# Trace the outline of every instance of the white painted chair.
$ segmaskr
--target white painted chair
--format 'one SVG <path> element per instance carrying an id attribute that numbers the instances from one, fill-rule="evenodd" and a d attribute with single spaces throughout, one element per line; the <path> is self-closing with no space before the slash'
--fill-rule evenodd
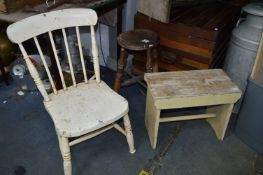
<path id="1" fill-rule="evenodd" d="M 8 27 L 7 32 L 9 39 L 13 42 L 18 44 L 28 67 L 29 71 L 33 78 L 38 88 L 44 99 L 44 105 L 53 120 L 58 138 L 60 148 L 64 162 L 64 169 L 65 175 L 71 175 L 72 171 L 70 147 L 100 134 L 112 128 L 116 129 L 126 136 L 128 143 L 130 153 L 135 153 L 134 143 L 132 131 L 128 114 L 128 102 L 122 97 L 116 93 L 100 79 L 100 71 L 98 57 L 98 51 L 95 36 L 94 26 L 97 22 L 97 16 L 96 12 L 90 9 L 83 9 L 69 9 L 50 12 L 33 16 L 20 21 L 13 24 Z M 29 58 L 27 53 L 22 43 L 23 42 L 32 38 L 40 55 L 53 89 L 53 93 L 49 94 L 46 91 L 36 69 Z M 64 30 L 69 27 L 75 27 L 84 77 L 84 82 L 77 84 L 75 79 L 74 72 L 67 40 L 66 30 Z M 63 88 L 62 90 L 57 90 L 53 79 L 48 67 L 38 40 L 37 35 L 48 33 Z M 65 81 L 63 76 L 61 66 L 56 51 L 56 46 L 53 38 L 52 31 L 61 29 L 66 47 L 66 51 L 70 68 L 73 85 L 70 87 L 66 87 Z M 90 26 L 92 51 L 95 76 L 88 80 L 85 67 L 79 28 L 82 26 Z M 123 117 L 124 121 L 124 129 L 115 122 Z M 68 139 L 72 137 L 80 137 L 72 141 Z"/>

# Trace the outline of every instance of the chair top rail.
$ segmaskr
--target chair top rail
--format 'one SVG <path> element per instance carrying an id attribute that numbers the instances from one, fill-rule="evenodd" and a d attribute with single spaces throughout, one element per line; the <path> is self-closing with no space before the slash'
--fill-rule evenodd
<path id="1" fill-rule="evenodd" d="M 10 25 L 7 30 L 7 33 L 10 40 L 15 43 L 21 43 L 34 37 L 40 35 L 49 31 L 57 30 L 63 28 L 73 27 L 78 26 L 92 26 L 96 25 L 98 17 L 95 11 L 91 9 L 83 8 L 76 8 L 72 9 L 66 9 L 54 11 L 33 16 L 30 17 Z M 28 29 L 30 25 L 30 31 L 29 33 Z"/>

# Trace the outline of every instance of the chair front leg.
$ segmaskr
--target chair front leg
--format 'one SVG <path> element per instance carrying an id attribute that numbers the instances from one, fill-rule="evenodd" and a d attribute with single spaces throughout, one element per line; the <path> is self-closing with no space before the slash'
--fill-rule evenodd
<path id="1" fill-rule="evenodd" d="M 69 143 L 68 138 L 62 137 L 58 135 L 59 144 L 63 160 L 64 172 L 65 175 L 72 175 L 72 171 L 71 156 Z"/>
<path id="2" fill-rule="evenodd" d="M 130 121 L 128 114 L 124 116 L 124 125 L 126 133 L 126 136 L 129 147 L 129 151 L 132 155 L 133 154 L 136 152 L 134 145 L 134 140 L 131 126 Z"/>

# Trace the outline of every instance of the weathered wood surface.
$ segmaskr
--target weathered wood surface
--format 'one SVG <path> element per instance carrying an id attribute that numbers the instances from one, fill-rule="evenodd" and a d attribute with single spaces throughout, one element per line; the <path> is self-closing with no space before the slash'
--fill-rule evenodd
<path id="1" fill-rule="evenodd" d="M 90 81 L 88 84 L 84 83 L 80 83 L 77 88 L 73 87 L 69 87 L 66 91 L 62 90 L 58 91 L 58 95 L 52 94 L 50 96 L 50 101 L 44 103 L 46 109 L 52 118 L 55 124 L 57 130 L 61 136 L 68 137 L 75 137 L 84 134 L 102 127 L 111 123 L 126 115 L 128 112 L 128 102 L 124 98 L 120 96 L 109 87 L 103 82 L 97 84 L 96 81 Z"/>
<path id="2" fill-rule="evenodd" d="M 145 79 L 151 90 L 153 95 L 153 99 L 165 99 L 185 97 L 191 97 L 207 95 L 222 95 L 227 94 L 240 93 L 239 89 L 221 69 L 208 69 L 206 70 L 183 71 L 177 72 L 168 72 L 150 73 L 152 74 L 146 73 L 145 75 Z"/>
<path id="3" fill-rule="evenodd" d="M 54 11 L 33 16 L 24 19 L 20 21 L 9 26 L 7 31 L 9 34 L 9 38 L 12 42 L 16 43 L 20 43 L 24 41 L 39 35 L 47 32 L 48 31 L 53 31 L 59 29 L 78 26 L 85 26 L 94 25 L 97 23 L 97 19 L 98 19 L 95 11 L 90 9 L 80 8 L 78 9 L 71 9 Z M 14 35 L 17 33 L 23 33 L 23 35 Z M 28 32 L 28 30 L 29 25 L 30 26 L 30 30 Z M 92 16 L 88 19 L 87 16 Z"/>
<path id="4" fill-rule="evenodd" d="M 100 67 L 98 54 L 98 50 L 95 35 L 95 30 L 93 25 L 92 24 L 90 28 L 91 32 L 91 42 L 92 50 L 93 64 L 96 80 L 97 84 L 98 83 L 101 81 L 100 76 Z"/>
<path id="5" fill-rule="evenodd" d="M 76 32 L 77 38 L 79 49 L 80 56 L 82 68 L 84 77 L 84 82 L 87 83 L 88 83 L 87 73 L 85 63 L 83 54 L 82 43 L 80 37 L 80 33 L 79 28 L 80 27 L 76 26 Z"/>
<path id="6" fill-rule="evenodd" d="M 157 107 L 155 104 L 155 102 L 151 93 L 151 90 L 147 89 L 146 105 L 145 114 L 145 125 L 149 136 L 150 142 L 152 146 L 153 150 L 154 149 L 156 148 L 158 132 L 159 129 L 160 117 L 161 110 L 159 109 L 157 109 Z"/>
<path id="7" fill-rule="evenodd" d="M 208 118 L 206 119 L 207 121 L 213 129 L 218 139 L 222 141 L 224 138 L 225 134 L 229 121 L 230 117 L 232 113 L 233 105 L 235 104 L 231 103 L 229 104 L 225 104 L 216 106 L 208 107 L 207 109 L 207 113 L 213 113 L 217 116 L 214 118 Z"/>
<path id="8" fill-rule="evenodd" d="M 233 105 L 241 96 L 241 92 L 238 88 L 221 69 L 210 69 L 208 70 L 196 70 L 190 71 L 170 72 L 148 73 L 145 74 L 145 80 L 148 84 L 145 117 L 145 123 L 149 136 L 152 148 L 156 148 L 159 127 L 159 123 L 164 122 L 169 122 L 185 120 L 199 119 L 206 118 L 209 123 L 215 132 L 218 139 L 223 140 L 229 120 L 232 111 Z M 206 114 L 190 115 L 171 117 L 160 117 L 161 110 L 168 109 L 188 108 L 193 107 L 198 107 L 201 106 L 208 106 Z"/>
<path id="9" fill-rule="evenodd" d="M 97 16 L 96 12 L 90 9 L 64 9 L 66 10 L 55 11 L 30 17 L 11 25 L 7 28 L 7 33 L 10 40 L 18 44 L 25 60 L 29 71 L 35 82 L 37 87 L 44 99 L 44 105 L 53 120 L 56 130 L 58 136 L 59 144 L 64 163 L 64 171 L 65 175 L 72 175 L 72 171 L 70 147 L 81 142 L 98 135 L 114 127 L 116 129 L 126 136 L 130 153 L 135 153 L 134 143 L 132 131 L 128 114 L 128 102 L 122 97 L 115 92 L 100 79 L 100 71 L 98 55 L 98 50 L 96 42 L 94 25 L 97 23 Z M 78 26 L 90 26 L 93 64 L 95 75 L 88 80 L 84 71 L 84 82 L 79 83 L 75 80 L 74 71 L 72 63 L 67 39 L 66 28 L 71 27 L 76 28 L 78 43 L 78 47 L 82 47 L 79 30 Z M 59 71 L 63 89 L 59 90 L 55 87 L 52 76 L 47 65 L 46 65 L 40 45 L 37 40 L 37 36 L 44 33 L 48 33 L 56 63 Z M 44 65 L 53 89 L 53 93 L 49 94 L 47 93 L 37 70 L 29 58 L 27 53 L 22 43 L 27 40 L 33 38 Z M 65 81 L 63 76 L 59 59 L 56 51 L 56 47 L 52 33 L 52 31 L 58 29 L 62 30 L 65 45 L 69 63 L 73 86 L 66 87 Z M 114 122 L 121 118 L 124 120 L 124 129 Z M 84 67 L 83 53 L 81 48 L 79 48 L 81 62 Z M 80 137 L 70 142 L 69 137 Z"/>
<path id="10" fill-rule="evenodd" d="M 137 30 L 133 30 L 126 32 L 121 33 L 118 37 L 118 42 L 120 46 L 126 49 L 136 51 L 143 50 L 147 50 L 147 49 L 156 47 L 159 43 L 159 40 L 158 35 L 150 30 L 140 29 L 135 29 Z"/>

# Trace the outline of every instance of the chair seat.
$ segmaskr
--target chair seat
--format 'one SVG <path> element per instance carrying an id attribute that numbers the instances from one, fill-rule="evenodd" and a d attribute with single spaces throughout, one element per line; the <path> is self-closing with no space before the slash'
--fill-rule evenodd
<path id="1" fill-rule="evenodd" d="M 96 81 L 91 81 L 87 84 L 83 83 L 78 84 L 77 87 L 70 87 L 66 90 L 60 90 L 57 95 L 53 94 L 50 95 L 51 102 L 44 102 L 45 107 L 48 112 L 53 120 L 57 131 L 61 136 L 68 137 L 76 137 L 82 135 L 100 128 L 105 126 L 119 119 L 128 113 L 128 103 L 126 99 L 119 95 L 115 92 L 104 82 L 96 83 Z"/>

